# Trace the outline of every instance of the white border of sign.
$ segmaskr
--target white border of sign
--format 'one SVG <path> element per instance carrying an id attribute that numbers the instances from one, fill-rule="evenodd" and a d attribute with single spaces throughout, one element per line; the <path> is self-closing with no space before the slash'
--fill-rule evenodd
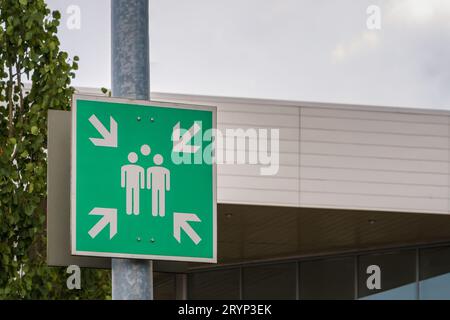
<path id="1" fill-rule="evenodd" d="M 154 101 L 134 100 L 123 98 L 112 98 L 108 97 L 74 94 L 72 98 L 71 106 L 72 116 L 71 141 L 71 191 L 70 189 L 71 203 L 70 217 L 71 225 L 70 229 L 71 237 L 71 255 L 87 256 L 140 259 L 157 260 L 196 262 L 209 263 L 217 263 L 217 164 L 213 163 L 213 258 L 203 258 L 176 256 L 149 255 L 103 252 L 77 251 L 76 248 L 76 159 L 76 136 L 77 100 L 106 102 L 130 104 L 144 106 L 148 106 L 196 110 L 203 110 L 212 112 L 213 120 L 213 128 L 217 129 L 217 108 L 212 106 L 196 105 L 183 104 Z"/>

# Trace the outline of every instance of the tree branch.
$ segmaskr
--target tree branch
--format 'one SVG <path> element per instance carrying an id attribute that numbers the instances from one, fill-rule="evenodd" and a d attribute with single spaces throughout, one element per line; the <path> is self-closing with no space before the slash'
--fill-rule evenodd
<path id="1" fill-rule="evenodd" d="M 8 92 L 8 107 L 9 111 L 8 120 L 8 134 L 9 138 L 13 137 L 14 133 L 13 111 L 13 105 L 14 107 L 13 100 L 13 74 L 12 65 L 10 65 L 9 67 L 9 71 Z"/>
<path id="2" fill-rule="evenodd" d="M 16 64 L 17 76 L 17 84 L 19 87 L 19 116 L 20 118 L 23 114 L 24 108 L 24 104 L 23 91 L 21 79 L 21 64 L 19 58 Z"/>

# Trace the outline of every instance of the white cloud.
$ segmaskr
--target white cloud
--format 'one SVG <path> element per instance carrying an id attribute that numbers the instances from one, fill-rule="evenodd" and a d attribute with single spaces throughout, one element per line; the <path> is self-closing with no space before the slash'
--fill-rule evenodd
<path id="1" fill-rule="evenodd" d="M 391 1 L 387 7 L 387 18 L 398 22 L 410 24 L 441 23 L 448 20 L 450 17 L 450 1 L 446 0 L 394 0 L 396 1 Z M 449 27 L 450 24 L 446 23 Z"/>
<path id="2" fill-rule="evenodd" d="M 450 61 L 450 4 L 450 0 L 351 0 L 329 1 L 299 0 L 245 0 L 214 1 L 206 0 L 151 0 L 150 4 L 151 84 L 153 91 L 281 99 L 405 106 L 411 107 L 418 106 L 450 109 Z M 80 86 L 110 87 L 110 0 L 47 0 L 52 7 L 60 9 L 63 14 L 60 36 L 63 48 L 81 57 L 80 68 L 74 83 Z M 68 17 L 65 10 L 71 4 L 79 5 L 82 11 L 81 30 L 69 30 L 65 27 Z M 372 4 L 381 8 L 381 30 L 367 30 L 367 8 Z"/>
<path id="3" fill-rule="evenodd" d="M 381 40 L 378 31 L 367 31 L 362 33 L 349 42 L 347 43 L 340 43 L 336 46 L 332 52 L 332 58 L 334 62 L 340 62 L 346 59 L 351 58 L 360 53 L 368 50 L 373 49 L 379 46 Z"/>

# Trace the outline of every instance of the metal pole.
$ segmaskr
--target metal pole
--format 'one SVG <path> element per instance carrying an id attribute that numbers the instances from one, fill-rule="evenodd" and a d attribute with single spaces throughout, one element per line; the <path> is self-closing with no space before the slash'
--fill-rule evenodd
<path id="1" fill-rule="evenodd" d="M 111 4 L 112 76 L 112 95 L 116 97 L 124 97 L 134 99 L 149 100 L 150 96 L 149 69 L 149 0 L 112 0 Z M 144 260 L 118 259 L 112 259 L 112 299 L 117 300 L 153 300 L 153 270 L 152 261 Z"/>

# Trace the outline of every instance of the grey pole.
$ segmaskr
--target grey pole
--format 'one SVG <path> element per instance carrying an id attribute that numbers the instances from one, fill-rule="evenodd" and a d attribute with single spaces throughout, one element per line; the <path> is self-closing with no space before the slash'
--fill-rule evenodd
<path id="1" fill-rule="evenodd" d="M 150 96 L 149 69 L 149 0 L 112 0 L 111 4 L 112 76 L 112 96 L 117 97 L 124 97 L 134 99 L 149 100 Z M 112 259 L 112 299 L 117 300 L 153 300 L 153 272 L 152 261 L 144 260 L 118 259 Z"/>

